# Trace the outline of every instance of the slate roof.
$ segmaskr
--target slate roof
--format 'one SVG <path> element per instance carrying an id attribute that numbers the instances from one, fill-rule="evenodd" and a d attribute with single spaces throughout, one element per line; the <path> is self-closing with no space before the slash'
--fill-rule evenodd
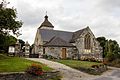
<path id="1" fill-rule="evenodd" d="M 88 28 L 84 28 L 82 29 L 77 31 L 73 33 L 73 34 L 72 38 L 70 42 L 75 42 L 76 39 L 82 34 L 85 29 L 86 29 Z"/>
<path id="2" fill-rule="evenodd" d="M 51 46 L 54 47 L 52 46 L 57 47 L 55 46 L 60 47 L 76 47 L 71 44 L 72 43 L 67 42 L 64 40 L 60 38 L 55 36 L 56 37 L 53 37 L 50 41 L 43 45 L 44 46 L 49 46 L 49 47 Z"/>
<path id="3" fill-rule="evenodd" d="M 53 30 L 43 29 L 39 29 L 40 35 L 41 33 L 41 39 L 42 37 L 43 41 L 48 41 L 46 42 L 51 41 L 49 40 L 55 36 L 60 38 L 68 42 L 72 39 L 73 32 L 61 31 L 57 30 Z"/>
<path id="4" fill-rule="evenodd" d="M 46 19 L 44 21 L 39 28 L 41 28 L 43 26 L 55 28 L 54 27 L 49 21 L 48 18 L 47 14 L 44 18 Z"/>
<path id="5" fill-rule="evenodd" d="M 77 38 L 82 34 L 85 29 L 88 29 L 86 28 L 79 30 L 75 32 L 71 32 L 63 31 L 56 30 L 44 29 L 39 29 L 40 34 L 43 41 L 48 42 L 48 43 L 43 46 L 48 46 L 46 45 L 51 46 L 58 46 L 56 45 L 61 46 L 74 46 L 70 44 L 73 43 L 74 43 Z"/>

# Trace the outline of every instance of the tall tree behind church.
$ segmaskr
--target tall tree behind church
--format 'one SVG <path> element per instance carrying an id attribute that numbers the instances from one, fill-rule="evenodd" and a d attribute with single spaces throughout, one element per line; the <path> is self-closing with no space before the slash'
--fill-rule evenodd
<path id="1" fill-rule="evenodd" d="M 118 43 L 116 42 L 118 41 L 113 40 L 109 39 L 111 40 L 108 40 L 104 37 L 98 37 L 97 39 L 100 43 L 101 47 L 103 47 L 103 58 L 106 58 L 110 61 L 112 61 L 116 59 L 120 59 L 120 53 L 119 55 L 120 51 L 120 48 Z"/>

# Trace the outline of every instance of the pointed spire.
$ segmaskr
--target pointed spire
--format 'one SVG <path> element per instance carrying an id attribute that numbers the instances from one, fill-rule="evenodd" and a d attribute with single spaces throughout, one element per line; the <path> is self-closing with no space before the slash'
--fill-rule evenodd
<path id="1" fill-rule="evenodd" d="M 48 19 L 47 12 L 46 10 L 46 14 L 44 18 L 46 19 L 44 21 L 39 28 L 43 28 L 42 29 L 47 27 L 48 28 L 53 29 L 54 27 L 49 21 Z"/>

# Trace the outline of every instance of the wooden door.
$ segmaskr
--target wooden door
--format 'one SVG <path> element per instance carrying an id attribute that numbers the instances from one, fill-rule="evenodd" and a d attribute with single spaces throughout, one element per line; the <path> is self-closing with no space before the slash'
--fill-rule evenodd
<path id="1" fill-rule="evenodd" d="M 62 48 L 62 59 L 65 59 L 66 57 L 66 48 Z"/>

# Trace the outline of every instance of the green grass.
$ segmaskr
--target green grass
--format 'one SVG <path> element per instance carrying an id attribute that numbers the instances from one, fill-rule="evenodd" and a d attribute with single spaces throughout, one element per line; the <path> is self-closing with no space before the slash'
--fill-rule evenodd
<path id="1" fill-rule="evenodd" d="M 91 68 L 92 65 L 99 65 L 103 63 L 93 62 L 86 61 L 74 60 L 54 60 L 60 63 L 64 64 L 73 68 L 80 68 L 78 67 L 85 68 Z"/>
<path id="2" fill-rule="evenodd" d="M 97 71 L 95 69 L 92 68 L 93 65 L 101 65 L 102 63 L 98 63 L 98 62 L 90 62 L 90 61 L 80 61 L 80 60 L 53 60 L 57 62 L 64 64 L 72 68 L 82 71 L 82 72 L 85 72 L 85 73 L 91 74 L 91 75 L 99 75 L 102 74 L 103 72 L 106 71 L 106 70 L 103 69 L 99 69 L 99 71 L 98 70 Z M 104 70 L 104 71 L 103 70 Z"/>
<path id="3" fill-rule="evenodd" d="M 8 57 L 2 54 L 0 54 L 0 72 L 22 72 L 26 70 L 30 65 L 34 63 L 39 64 L 42 66 L 44 71 L 49 71 L 53 69 L 48 67 L 46 67 L 48 66 L 41 63 L 36 62 L 24 59 L 25 58 L 13 57 Z"/>

